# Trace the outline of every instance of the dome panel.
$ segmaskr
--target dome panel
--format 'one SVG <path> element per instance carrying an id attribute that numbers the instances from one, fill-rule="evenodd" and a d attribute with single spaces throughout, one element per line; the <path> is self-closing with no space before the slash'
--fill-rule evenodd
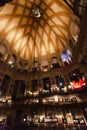
<path id="1" fill-rule="evenodd" d="M 52 16 L 53 14 L 53 13 L 49 8 L 48 10 L 47 8 L 46 13 L 48 16 Z"/>
<path id="2" fill-rule="evenodd" d="M 18 52 L 21 46 L 22 40 L 23 39 L 19 39 L 16 43 L 15 45 L 14 43 L 14 49 L 17 54 L 18 54 Z"/>
<path id="3" fill-rule="evenodd" d="M 20 19 L 18 16 L 17 18 L 13 18 L 11 22 L 9 23 L 8 24 L 8 25 L 5 30 L 7 30 L 4 32 L 8 32 L 9 31 L 10 34 L 12 32 L 10 32 L 12 29 L 16 30 L 14 29 L 18 26 Z"/>
<path id="4" fill-rule="evenodd" d="M 26 0 L 19 0 L 19 4 L 21 5 L 25 5 Z"/>
<path id="5" fill-rule="evenodd" d="M 24 28 L 22 28 L 17 31 L 17 35 L 15 37 L 15 42 L 19 40 L 22 36 L 24 31 Z"/>
<path id="6" fill-rule="evenodd" d="M 12 31 L 9 33 L 8 33 L 6 37 L 9 42 L 10 40 L 10 44 L 14 38 L 14 37 L 16 33 L 16 31 L 14 30 Z"/>
<path id="7" fill-rule="evenodd" d="M 46 24 L 44 29 L 47 33 L 48 35 L 50 31 L 50 26 L 47 24 Z"/>
<path id="8" fill-rule="evenodd" d="M 23 13 L 24 9 L 24 7 L 20 6 L 19 5 L 16 11 L 16 15 L 17 14 L 21 15 Z M 29 11 L 28 10 L 28 12 L 29 12 Z"/>
<path id="9" fill-rule="evenodd" d="M 26 48 L 25 59 L 28 60 L 29 54 L 29 52 L 28 47 Z"/>
<path id="10" fill-rule="evenodd" d="M 58 18 L 60 17 L 53 17 L 52 20 L 54 23 L 54 24 L 62 26 L 64 25 L 63 22 Z"/>
<path id="11" fill-rule="evenodd" d="M 55 49 L 53 43 L 51 42 L 49 48 L 50 50 L 50 54 L 54 54 L 55 53 Z"/>
<path id="12" fill-rule="evenodd" d="M 29 16 L 30 12 L 29 13 L 29 9 L 26 9 L 25 11 L 25 15 L 28 16 Z"/>
<path id="13" fill-rule="evenodd" d="M 43 56 L 47 54 L 45 45 L 42 44 L 41 49 L 41 56 Z"/>
<path id="14" fill-rule="evenodd" d="M 3 15 L 6 14 L 4 15 L 8 14 L 12 14 L 14 7 L 14 5 L 8 4 L 7 4 L 1 9 L 0 14 L 0 15 L 3 14 Z"/>
<path id="15" fill-rule="evenodd" d="M 8 19 L 6 19 L 3 21 L 4 20 L 0 21 L 0 25 L 2 25 L 0 27 L 0 31 L 4 31 L 5 33 L 4 29 L 8 21 Z"/>
<path id="16" fill-rule="evenodd" d="M 54 45 L 56 42 L 56 34 L 52 31 L 51 30 L 51 35 L 50 36 Z"/>
<path id="17" fill-rule="evenodd" d="M 21 25 L 26 25 L 28 20 L 25 16 L 21 21 Z"/>
<path id="18" fill-rule="evenodd" d="M 65 10 L 59 5 L 55 3 L 51 5 L 51 8 L 55 13 L 60 12 Z"/>
<path id="19" fill-rule="evenodd" d="M 21 42 L 17 42 L 14 46 L 14 50 L 17 51 L 18 51 L 21 45 Z"/>

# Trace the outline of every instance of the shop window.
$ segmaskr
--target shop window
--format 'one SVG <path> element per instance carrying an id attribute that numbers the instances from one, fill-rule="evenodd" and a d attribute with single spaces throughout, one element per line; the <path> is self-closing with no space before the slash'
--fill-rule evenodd
<path id="1" fill-rule="evenodd" d="M 1 89 L 2 95 L 6 95 L 6 93 L 9 87 L 10 81 L 11 80 L 10 76 L 6 75 L 5 74 L 3 81 L 2 82 Z"/>
<path id="2" fill-rule="evenodd" d="M 13 87 L 12 98 L 14 99 L 18 98 L 22 99 L 24 97 L 25 89 L 26 84 L 24 80 L 16 80 L 14 86 Z"/>
<path id="3" fill-rule="evenodd" d="M 51 60 L 52 64 L 51 67 L 54 68 L 60 68 L 59 61 L 58 63 L 58 58 L 56 57 L 52 57 Z"/>
<path id="4" fill-rule="evenodd" d="M 56 68 L 60 68 L 60 67 L 59 63 L 55 63 L 51 65 L 53 66 L 51 67 Z"/>
<path id="5" fill-rule="evenodd" d="M 17 94 L 20 82 L 20 80 L 15 80 L 15 82 L 13 88 L 12 95 L 12 99 L 16 99 L 17 98 Z"/>
<path id="6" fill-rule="evenodd" d="M 86 84 L 86 81 L 84 75 L 83 77 L 79 70 L 75 70 L 69 74 L 70 79 L 70 83 L 73 90 L 82 90 L 82 88 L 84 88 Z"/>
<path id="7" fill-rule="evenodd" d="M 23 98 L 24 96 L 26 84 L 24 80 L 23 80 L 21 81 L 20 82 L 20 83 L 18 95 L 19 98 Z"/>
<path id="8" fill-rule="evenodd" d="M 50 88 L 50 78 L 48 77 L 46 78 L 44 78 L 43 81 L 44 88 L 45 90 L 49 90 Z"/>
<path id="9" fill-rule="evenodd" d="M 57 86 L 61 89 L 62 87 L 63 89 L 65 85 L 63 76 L 59 75 L 61 76 L 57 76 L 55 77 L 56 79 Z"/>
<path id="10" fill-rule="evenodd" d="M 38 80 L 36 79 L 34 80 L 32 80 L 31 83 L 32 89 L 31 87 L 32 91 L 33 92 L 38 90 Z"/>
<path id="11" fill-rule="evenodd" d="M 76 70 L 72 71 L 70 74 L 69 72 L 69 76 L 71 81 L 80 81 L 78 80 L 82 78 L 82 75 L 79 70 Z"/>
<path id="12" fill-rule="evenodd" d="M 15 121 L 18 126 L 20 124 L 22 119 L 23 111 L 22 109 L 18 109 L 16 113 L 16 117 Z"/>

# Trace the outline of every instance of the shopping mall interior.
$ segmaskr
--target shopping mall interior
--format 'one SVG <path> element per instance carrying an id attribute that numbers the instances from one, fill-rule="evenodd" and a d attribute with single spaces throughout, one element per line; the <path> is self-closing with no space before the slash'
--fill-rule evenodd
<path id="1" fill-rule="evenodd" d="M 48 130 L 52 129 L 61 130 L 87 130 L 87 27 L 87 0 L 0 0 L 0 130 Z"/>

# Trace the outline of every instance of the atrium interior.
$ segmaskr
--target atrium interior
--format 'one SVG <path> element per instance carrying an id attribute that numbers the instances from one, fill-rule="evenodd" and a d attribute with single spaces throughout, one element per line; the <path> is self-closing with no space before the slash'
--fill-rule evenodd
<path id="1" fill-rule="evenodd" d="M 87 22 L 87 0 L 30 0 L 0 0 L 0 130 L 35 130 L 48 130 L 52 129 L 61 130 L 87 130 L 87 30 L 86 26 Z"/>

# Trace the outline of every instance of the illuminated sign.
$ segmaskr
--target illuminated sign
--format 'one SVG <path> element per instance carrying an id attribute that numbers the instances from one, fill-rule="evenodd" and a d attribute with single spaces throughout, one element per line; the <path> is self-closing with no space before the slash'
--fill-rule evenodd
<path id="1" fill-rule="evenodd" d="M 46 117 L 45 122 L 57 122 L 58 119 L 56 118 L 47 118 Z"/>
<path id="2" fill-rule="evenodd" d="M 78 82 L 72 81 L 74 82 L 71 82 L 72 89 L 77 90 L 81 89 L 86 83 L 84 76 L 82 79 L 81 78 Z"/>

